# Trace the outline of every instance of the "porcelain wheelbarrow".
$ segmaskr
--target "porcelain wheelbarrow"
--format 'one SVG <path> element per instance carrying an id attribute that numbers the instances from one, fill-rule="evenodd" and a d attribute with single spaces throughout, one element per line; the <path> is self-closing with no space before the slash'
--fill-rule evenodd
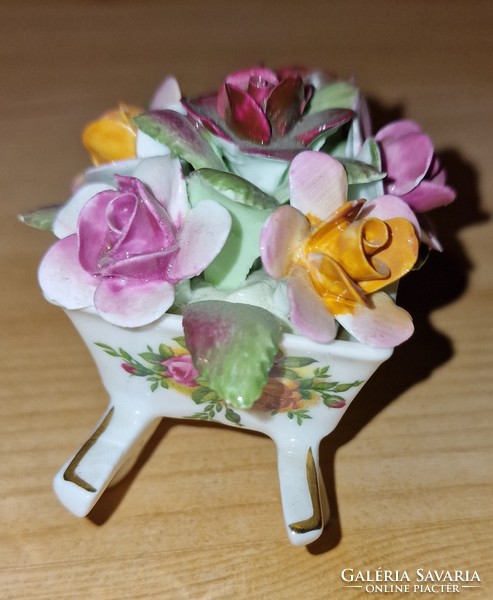
<path id="1" fill-rule="evenodd" d="M 357 342 L 337 340 L 329 344 L 318 344 L 296 335 L 284 334 L 280 352 L 261 396 L 249 410 L 238 410 L 226 405 L 214 391 L 195 382 L 196 373 L 184 343 L 181 316 L 167 314 L 154 324 L 133 329 L 121 328 L 102 320 L 93 309 L 66 311 L 93 356 L 110 399 L 108 408 L 90 437 L 62 468 L 54 479 L 55 492 L 64 506 L 78 517 L 87 515 L 110 483 L 120 480 L 131 469 L 143 447 L 163 417 L 209 420 L 238 428 L 243 428 L 267 434 L 277 446 L 279 482 L 286 530 L 292 545 L 306 545 L 319 537 L 328 518 L 328 507 L 318 462 L 319 442 L 335 428 L 354 397 L 380 364 L 391 356 L 392 350 L 373 348 Z"/>

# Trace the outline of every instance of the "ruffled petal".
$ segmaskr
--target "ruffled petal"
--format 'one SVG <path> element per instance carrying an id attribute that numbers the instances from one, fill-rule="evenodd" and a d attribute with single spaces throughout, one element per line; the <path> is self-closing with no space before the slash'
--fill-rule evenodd
<path id="1" fill-rule="evenodd" d="M 305 262 L 310 275 L 313 286 L 323 301 L 328 310 L 334 315 L 353 311 L 356 305 L 365 303 L 365 296 L 361 289 L 338 263 L 329 256 L 322 254 L 312 253 L 306 257 Z"/>
<path id="2" fill-rule="evenodd" d="M 45 255 L 39 267 L 38 274 L 39 283 L 45 297 L 49 301 L 68 309 L 78 309 L 92 306 L 94 293 L 99 280 L 88 273 L 81 267 L 78 258 L 78 242 L 76 234 L 64 238 L 53 245 Z"/>
<path id="3" fill-rule="evenodd" d="M 347 185 L 347 176 L 344 168 L 340 162 L 328 155 L 321 152 L 306 151 L 297 155 L 293 160 L 290 167 L 288 177 L 290 191 L 291 205 L 298 209 L 309 218 L 314 217 L 321 220 L 327 219 L 333 211 L 340 207 L 346 201 Z"/>
<path id="4" fill-rule="evenodd" d="M 53 232 L 59 238 L 64 238 L 77 232 L 77 227 L 79 215 L 82 209 L 89 200 L 95 195 L 108 189 L 109 186 L 104 183 L 90 183 L 77 189 L 67 203 L 62 206 L 58 212 L 53 225 Z"/>
<path id="5" fill-rule="evenodd" d="M 229 102 L 229 106 L 226 110 L 225 120 L 232 131 L 241 138 L 251 140 L 257 143 L 269 143 L 271 136 L 271 127 L 267 118 L 260 106 L 256 103 L 254 99 L 241 89 L 229 84 L 225 84 Z"/>
<path id="6" fill-rule="evenodd" d="M 292 322 L 299 332 L 315 342 L 322 343 L 327 343 L 333 340 L 336 334 L 336 324 L 333 317 L 327 309 L 319 295 L 314 288 L 311 282 L 308 274 L 304 268 L 300 266 L 294 266 L 290 274 L 288 280 L 288 295 L 290 306 L 290 317 Z"/>
<path id="7" fill-rule="evenodd" d="M 401 197 L 415 212 L 419 213 L 426 212 L 439 207 L 447 205 L 454 201 L 456 193 L 453 189 L 448 186 L 430 181 L 422 181 L 418 186 L 408 193 Z"/>
<path id="8" fill-rule="evenodd" d="M 255 67 L 252 68 L 240 70 L 228 75 L 225 81 L 225 84 L 230 84 L 242 90 L 247 91 L 250 85 L 255 85 L 256 80 L 258 87 L 262 85 L 266 87 L 271 88 L 278 84 L 279 80 L 273 71 L 264 67 Z M 220 116 L 224 119 L 229 103 L 227 91 L 224 83 L 220 88 L 217 98 L 217 109 Z"/>
<path id="9" fill-rule="evenodd" d="M 232 219 L 228 210 L 215 201 L 209 200 L 203 200 L 189 212 L 180 232 L 178 242 L 178 251 L 168 274 L 168 280 L 176 282 L 198 275 L 210 264 L 219 253 L 225 244 L 231 229 Z"/>
<path id="10" fill-rule="evenodd" d="M 180 228 L 190 208 L 188 203 L 186 185 L 179 159 L 168 156 L 161 156 L 146 159 L 141 161 L 134 173 L 134 177 L 140 180 L 149 187 L 153 195 L 166 210 L 176 228 Z"/>
<path id="11" fill-rule="evenodd" d="M 271 125 L 275 135 L 283 136 L 292 128 L 299 119 L 301 115 L 301 107 L 304 100 L 304 86 L 301 77 L 290 77 L 285 79 L 274 88 L 268 98 L 266 108 L 266 115 Z"/>
<path id="12" fill-rule="evenodd" d="M 399 217 L 404 218 L 412 223 L 418 235 L 420 232 L 420 225 L 414 211 L 410 208 L 409 204 L 399 197 L 387 194 L 374 199 L 364 204 L 358 216 L 358 219 L 367 218 L 377 218 L 383 220 Z"/>
<path id="13" fill-rule="evenodd" d="M 158 204 L 141 181 L 135 178 L 124 178 L 116 177 L 120 194 L 109 203 L 105 212 L 105 218 L 108 231 L 108 246 L 104 251 L 104 255 L 110 260 L 121 260 L 131 256 L 148 254 L 173 247 L 176 242 L 176 229 L 162 206 Z"/>
<path id="14" fill-rule="evenodd" d="M 395 218 L 384 221 L 390 233 L 390 241 L 387 246 L 377 250 L 371 257 L 371 261 L 376 267 L 380 264 L 384 265 L 386 272 L 386 276 L 379 280 L 378 279 L 360 280 L 358 285 L 367 293 L 372 293 L 398 280 L 411 270 L 415 264 L 418 257 L 419 247 L 419 242 L 413 226 L 408 220 L 401 218 Z"/>
<path id="15" fill-rule="evenodd" d="M 336 319 L 354 338 L 360 342 L 374 347 L 385 348 L 392 348 L 400 344 L 409 338 L 414 330 L 412 319 L 408 312 L 397 306 L 386 292 L 379 292 L 368 297 L 369 305 L 358 305 L 353 312 L 336 315 Z"/>
<path id="16" fill-rule="evenodd" d="M 113 277 L 134 278 L 142 281 L 149 280 L 161 280 L 166 279 L 166 275 L 175 255 L 177 251 L 176 244 L 162 251 L 152 252 L 146 254 L 136 255 L 118 260 L 109 261 L 108 264 L 101 267 L 101 275 L 108 277 Z"/>
<path id="17" fill-rule="evenodd" d="M 434 152 L 432 141 L 425 133 L 409 133 L 399 138 L 385 138 L 380 142 L 384 160 L 383 166 L 388 178 L 387 188 L 390 193 L 399 196 L 407 193 L 417 186 L 424 178 L 433 160 Z"/>
<path id="18" fill-rule="evenodd" d="M 108 227 L 106 219 L 106 212 L 108 207 L 112 201 L 120 196 L 120 192 L 112 190 L 106 190 L 92 197 L 84 206 L 79 215 L 79 260 L 83 268 L 88 272 L 94 274 L 99 273 L 99 261 L 102 255 L 107 251 L 110 233 Z"/>
<path id="19" fill-rule="evenodd" d="M 260 238 L 260 247 L 262 263 L 267 273 L 275 279 L 280 279 L 287 274 L 298 245 L 306 238 L 310 230 L 310 224 L 301 212 L 289 205 L 284 205 L 279 208 L 268 218 L 263 227 Z"/>
<path id="20" fill-rule="evenodd" d="M 106 321 L 122 327 L 137 327 L 151 323 L 163 315 L 174 302 L 174 286 L 165 281 L 150 281 L 144 282 L 137 280 L 111 277 L 102 279 L 94 295 L 94 304 L 98 312 Z"/>
<path id="21" fill-rule="evenodd" d="M 389 123 L 378 131 L 374 138 L 379 142 L 389 138 L 398 138 L 411 133 L 421 133 L 421 127 L 415 122 L 408 119 L 401 119 Z"/>

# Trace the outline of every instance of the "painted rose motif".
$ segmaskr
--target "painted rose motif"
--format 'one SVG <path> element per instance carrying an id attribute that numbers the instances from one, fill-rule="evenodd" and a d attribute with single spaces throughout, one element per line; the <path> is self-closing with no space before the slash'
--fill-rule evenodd
<path id="1" fill-rule="evenodd" d="M 264 267 L 269 274 L 276 279 L 287 278 L 292 322 L 302 333 L 314 341 L 326 343 L 337 335 L 334 318 L 359 341 L 379 347 L 391 347 L 407 339 L 413 330 L 409 315 L 395 305 L 388 295 L 379 291 L 399 279 L 412 268 L 417 258 L 419 244 L 416 232 L 419 228 L 413 213 L 405 203 L 397 197 L 386 196 L 367 202 L 363 200 L 346 202 L 347 178 L 342 165 L 330 156 L 313 152 L 304 152 L 294 159 L 289 172 L 291 205 L 280 206 L 266 222 L 261 236 L 261 255 Z"/>
<path id="2" fill-rule="evenodd" d="M 268 413 L 292 420 L 301 426 L 305 422 L 313 418 L 310 410 L 321 403 L 329 409 L 339 409 L 346 406 L 345 392 L 362 385 L 363 381 L 340 382 L 333 380 L 330 365 L 319 365 L 313 358 L 279 354 L 271 370 L 269 378 L 260 396 L 251 408 L 260 413 Z M 145 379 L 152 393 L 180 386 L 180 393 L 190 397 L 200 410 L 183 417 L 200 420 L 221 420 L 222 415 L 230 422 L 238 426 L 242 426 L 241 412 L 227 402 L 212 388 L 205 385 L 203 380 L 195 381 L 200 373 L 194 368 L 191 356 L 184 346 L 184 338 L 178 337 L 172 340 L 178 344 L 179 349 L 162 343 L 156 350 L 149 346 L 135 358 L 125 348 L 116 348 L 101 342 L 95 342 L 106 354 L 121 361 L 120 366 L 128 375 Z"/>
<path id="3" fill-rule="evenodd" d="M 254 408 L 258 410 L 267 411 L 280 411 L 295 410 L 303 407 L 303 398 L 299 390 L 299 386 L 298 382 L 289 379 L 271 378 L 264 388 L 261 397 L 255 403 Z"/>
<path id="4" fill-rule="evenodd" d="M 184 354 L 182 355 L 175 355 L 162 361 L 161 363 L 166 369 L 167 375 L 173 379 L 177 383 L 189 387 L 197 387 L 196 378 L 201 374 L 195 369 L 190 354 Z"/>
<path id="5" fill-rule="evenodd" d="M 451 203 L 455 198 L 455 191 L 445 184 L 445 172 L 435 154 L 431 138 L 422 132 L 418 124 L 410 120 L 400 120 L 390 123 L 379 130 L 375 137 L 381 148 L 384 169 L 387 173 L 385 184 L 386 191 L 403 199 L 415 212 L 420 213 Z"/>
<path id="6" fill-rule="evenodd" d="M 226 241 L 231 225 L 231 218 L 227 210 L 214 201 L 204 200 L 191 210 L 188 205 L 178 160 L 164 157 L 142 161 L 133 177 L 115 175 L 116 188 L 105 189 L 86 199 L 85 194 L 95 190 L 92 184 L 77 191 L 73 198 L 58 215 L 53 229 L 62 238 L 46 254 L 39 268 L 39 280 L 45 296 L 52 302 L 71 309 L 94 306 L 102 317 L 114 324 L 131 327 L 147 324 L 162 316 L 174 302 L 174 285 L 201 273 L 217 255 Z"/>

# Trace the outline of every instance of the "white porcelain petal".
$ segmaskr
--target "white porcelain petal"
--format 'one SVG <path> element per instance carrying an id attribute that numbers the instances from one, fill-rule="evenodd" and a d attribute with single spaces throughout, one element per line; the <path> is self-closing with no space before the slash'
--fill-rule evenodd
<path id="1" fill-rule="evenodd" d="M 104 183 L 89 183 L 77 189 L 70 199 L 59 210 L 53 224 L 53 232 L 59 238 L 64 238 L 77 232 L 77 223 L 80 212 L 84 205 L 94 196 L 98 193 L 108 189 L 116 189 Z"/>
<path id="2" fill-rule="evenodd" d="M 337 320 L 357 341 L 370 346 L 380 348 L 392 348 L 407 340 L 412 334 L 414 330 L 412 319 L 408 312 L 397 306 L 386 292 L 376 292 L 369 297 L 371 303 L 369 306 L 359 305 L 353 313 L 337 315 Z"/>
<path id="3" fill-rule="evenodd" d="M 304 240 L 310 231 L 310 224 L 301 212 L 288 205 L 284 205 L 275 211 L 267 220 L 263 227 L 260 238 L 260 246 L 262 262 L 267 273 L 276 279 L 280 279 L 285 276 L 292 262 L 292 258 L 298 244 Z"/>
<path id="4" fill-rule="evenodd" d="M 169 148 L 138 129 L 136 140 L 136 155 L 142 159 L 156 156 L 167 155 L 171 154 Z"/>
<path id="5" fill-rule="evenodd" d="M 165 281 L 159 280 L 144 281 L 138 280 L 114 278 L 107 277 L 101 280 L 94 296 L 94 304 L 99 314 L 108 322 L 123 327 L 137 327 L 151 323 L 163 315 L 174 302 L 174 286 Z"/>
<path id="6" fill-rule="evenodd" d="M 76 309 L 89 307 L 93 305 L 94 292 L 98 283 L 98 279 L 86 272 L 80 265 L 78 258 L 78 241 L 76 235 L 71 235 L 60 240 L 51 247 L 45 255 L 38 269 L 38 277 L 40 286 L 46 299 L 51 302 L 69 309 Z"/>
<path id="7" fill-rule="evenodd" d="M 290 304 L 290 318 L 297 330 L 311 340 L 320 343 L 327 343 L 333 340 L 336 334 L 336 324 L 333 317 L 326 308 L 320 296 L 313 287 L 308 275 L 303 267 L 299 266 L 293 268 L 288 279 L 288 296 Z"/>
<path id="8" fill-rule="evenodd" d="M 164 206 L 176 227 L 180 228 L 190 208 L 188 203 L 186 185 L 181 168 L 179 159 L 168 156 L 160 156 L 144 159 L 142 160 L 134 171 L 133 176 L 139 179 L 150 188 L 155 198 Z"/>
<path id="9" fill-rule="evenodd" d="M 222 249 L 229 235 L 232 223 L 229 211 L 218 203 L 212 200 L 203 200 L 189 212 L 180 231 L 178 242 L 179 250 L 168 275 L 171 281 L 180 281 L 200 274 L 212 261 Z"/>
<path id="10" fill-rule="evenodd" d="M 173 105 L 177 105 L 180 103 L 181 95 L 181 91 L 178 82 L 174 76 L 166 76 L 164 80 L 160 83 L 151 100 L 150 105 L 150 110 L 157 110 L 166 109 Z"/>

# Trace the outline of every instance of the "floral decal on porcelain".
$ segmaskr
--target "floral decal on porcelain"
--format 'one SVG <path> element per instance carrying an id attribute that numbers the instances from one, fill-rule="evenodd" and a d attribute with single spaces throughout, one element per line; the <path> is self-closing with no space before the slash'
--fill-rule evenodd
<path id="1" fill-rule="evenodd" d="M 156 392 L 159 388 L 166 389 L 172 388 L 189 397 L 199 406 L 202 410 L 182 417 L 201 420 L 213 420 L 224 411 L 225 418 L 234 425 L 242 426 L 241 414 L 219 397 L 217 393 L 203 382 L 199 372 L 194 366 L 190 355 L 186 350 L 184 336 L 173 338 L 178 347 L 174 347 L 161 343 L 156 350 L 149 346 L 135 358 L 123 348 L 116 348 L 101 342 L 95 342 L 108 355 L 121 360 L 121 367 L 128 375 L 145 378 L 152 392 Z M 363 386 L 364 382 L 359 380 L 348 383 L 333 381 L 330 372 L 330 366 L 315 366 L 316 362 L 313 358 L 278 355 L 270 372 L 269 377 L 260 397 L 253 404 L 250 410 L 275 415 L 282 414 L 302 425 L 305 420 L 312 419 L 310 408 L 321 402 L 328 408 L 335 409 L 343 408 L 347 404 L 343 394 L 352 388 Z"/>

